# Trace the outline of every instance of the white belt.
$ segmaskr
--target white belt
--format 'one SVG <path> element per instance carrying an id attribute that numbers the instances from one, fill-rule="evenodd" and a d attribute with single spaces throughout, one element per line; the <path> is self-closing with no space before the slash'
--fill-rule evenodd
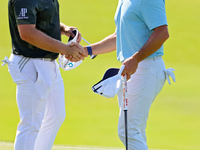
<path id="1" fill-rule="evenodd" d="M 160 56 L 158 56 L 147 58 L 144 60 L 154 59 L 152 60 L 162 59 L 162 56 L 158 55 Z"/>

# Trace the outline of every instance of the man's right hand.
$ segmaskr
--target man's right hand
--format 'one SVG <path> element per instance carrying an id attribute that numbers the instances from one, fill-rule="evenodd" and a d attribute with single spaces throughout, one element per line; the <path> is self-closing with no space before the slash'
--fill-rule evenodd
<path id="1" fill-rule="evenodd" d="M 65 57 L 69 60 L 73 62 L 78 62 L 76 61 L 84 60 L 85 59 L 83 58 L 88 56 L 88 53 L 86 49 L 84 49 L 84 47 L 77 43 L 73 42 L 70 44 L 70 46 L 71 48 L 76 50 L 77 48 L 79 51 L 79 55 L 78 56 L 79 60 L 76 58 L 78 57 L 74 57 L 74 56 L 70 54 L 66 54 Z"/>
<path id="2" fill-rule="evenodd" d="M 66 52 L 61 54 L 66 55 L 64 56 L 72 62 L 77 62 L 81 60 L 84 60 L 83 52 L 84 54 L 83 47 L 81 45 L 77 47 L 77 46 L 66 45 L 67 47 L 67 51 L 64 51 Z"/>
<path id="3" fill-rule="evenodd" d="M 84 51 L 82 46 L 80 45 L 76 47 L 77 46 L 72 46 L 65 44 L 58 40 L 52 38 L 39 30 L 35 28 L 35 25 L 19 25 L 18 27 L 21 39 L 41 49 L 48 51 L 57 53 L 61 53 L 67 56 L 67 55 L 72 57 L 73 58 L 69 61 L 76 62 L 84 59 Z"/>

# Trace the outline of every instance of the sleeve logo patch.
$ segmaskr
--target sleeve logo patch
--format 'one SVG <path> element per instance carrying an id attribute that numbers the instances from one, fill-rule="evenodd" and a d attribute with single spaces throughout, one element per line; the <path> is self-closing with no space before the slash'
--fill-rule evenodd
<path id="1" fill-rule="evenodd" d="M 21 10 L 19 16 L 18 15 L 17 19 L 28 19 L 30 17 L 26 17 L 27 9 L 28 8 L 21 8 Z"/>

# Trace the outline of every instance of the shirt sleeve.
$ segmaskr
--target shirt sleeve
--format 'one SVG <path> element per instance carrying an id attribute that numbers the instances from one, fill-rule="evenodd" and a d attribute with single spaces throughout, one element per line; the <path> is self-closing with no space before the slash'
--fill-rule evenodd
<path id="1" fill-rule="evenodd" d="M 165 7 L 165 0 L 144 0 L 142 4 L 141 5 L 141 14 L 142 16 L 144 21 L 150 30 L 152 30 L 157 27 L 164 25 L 168 25 L 167 22 L 166 12 Z"/>
<path id="2" fill-rule="evenodd" d="M 19 25 L 22 24 L 36 24 L 37 6 L 37 2 L 34 0 L 15 0 L 14 5 L 14 10 L 17 24 Z"/>

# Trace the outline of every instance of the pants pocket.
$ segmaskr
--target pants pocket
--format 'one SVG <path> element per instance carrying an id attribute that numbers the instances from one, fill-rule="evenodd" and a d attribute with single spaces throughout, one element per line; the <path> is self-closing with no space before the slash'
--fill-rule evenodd
<path id="1" fill-rule="evenodd" d="M 157 84 L 156 87 L 156 95 L 161 91 L 164 85 L 166 80 L 164 71 L 157 71 L 156 76 L 157 76 L 156 83 Z"/>
<path id="2" fill-rule="evenodd" d="M 24 81 L 23 80 L 22 74 L 21 74 L 17 64 L 11 63 L 8 65 L 8 70 L 13 80 L 16 84 L 18 84 Z"/>

